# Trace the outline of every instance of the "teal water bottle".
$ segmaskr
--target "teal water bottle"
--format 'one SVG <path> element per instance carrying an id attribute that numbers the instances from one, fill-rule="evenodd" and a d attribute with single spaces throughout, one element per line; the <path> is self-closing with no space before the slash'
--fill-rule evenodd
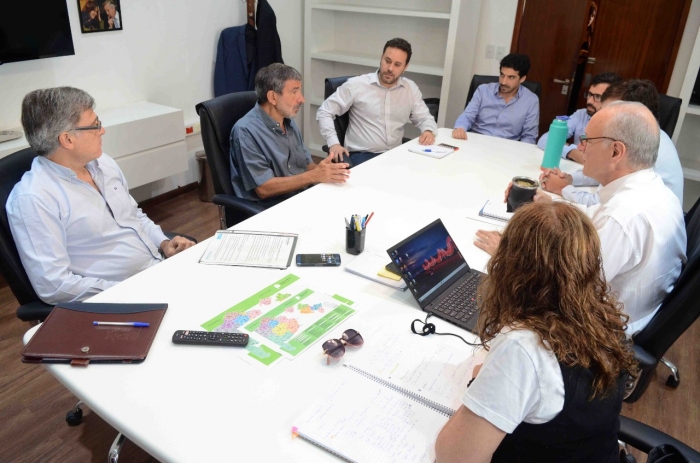
<path id="1" fill-rule="evenodd" d="M 550 126 L 548 137 L 542 163 L 542 168 L 558 168 L 560 163 L 562 151 L 568 135 L 568 127 L 567 122 L 569 118 L 568 116 L 557 116 Z"/>

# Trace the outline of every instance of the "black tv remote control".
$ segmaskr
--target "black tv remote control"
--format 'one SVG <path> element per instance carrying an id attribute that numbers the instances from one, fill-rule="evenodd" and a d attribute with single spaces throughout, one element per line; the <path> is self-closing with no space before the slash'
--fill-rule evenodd
<path id="1" fill-rule="evenodd" d="M 178 330 L 173 335 L 172 342 L 176 344 L 204 345 L 219 346 L 243 347 L 248 344 L 249 338 L 249 334 L 237 333 L 229 333 L 185 330 Z"/>

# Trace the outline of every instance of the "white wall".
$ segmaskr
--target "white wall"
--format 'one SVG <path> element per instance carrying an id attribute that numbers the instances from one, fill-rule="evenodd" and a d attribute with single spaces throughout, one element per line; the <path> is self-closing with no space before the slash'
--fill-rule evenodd
<path id="1" fill-rule="evenodd" d="M 25 94 L 35 89 L 66 85 L 84 89 L 96 99 L 97 111 L 143 100 L 183 109 L 186 122 L 198 121 L 194 105 L 213 96 L 213 70 L 219 34 L 223 28 L 244 24 L 246 4 L 238 0 L 159 1 L 121 0 L 123 31 L 81 34 L 78 9 L 75 0 L 66 0 L 76 55 L 0 65 L 0 130 L 19 127 L 21 100 Z M 289 65 L 301 69 L 302 57 L 302 0 L 269 0 L 278 18 L 278 29 L 283 45 L 283 57 Z M 141 200 L 195 181 L 199 174 L 192 159 L 190 172 L 134 189 L 134 198 Z M 188 137 L 188 148 L 194 151 L 202 144 L 198 136 Z"/>
<path id="2" fill-rule="evenodd" d="M 504 46 L 506 54 L 510 53 L 510 48 L 514 27 L 518 0 L 491 0 L 482 2 L 480 13 L 479 28 L 474 57 L 473 73 L 483 75 L 499 75 L 499 59 L 485 57 L 487 45 Z"/>

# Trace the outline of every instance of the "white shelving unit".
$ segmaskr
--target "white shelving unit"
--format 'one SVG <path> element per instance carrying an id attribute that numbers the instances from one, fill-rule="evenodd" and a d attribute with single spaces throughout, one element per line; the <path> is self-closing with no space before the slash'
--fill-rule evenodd
<path id="1" fill-rule="evenodd" d="M 700 32 L 696 38 L 679 97 L 683 100 L 673 138 L 682 164 L 685 182 L 683 208 L 687 211 L 695 202 L 700 195 L 700 106 L 689 103 L 693 88 L 700 69 Z"/>
<path id="2" fill-rule="evenodd" d="M 441 102 L 438 117 L 438 126 L 450 126 L 463 109 L 470 78 L 480 10 L 482 0 L 305 0 L 304 84 L 306 100 L 304 110 L 304 138 L 313 154 L 324 156 L 320 148 L 324 143 L 316 119 L 317 110 L 324 100 L 324 82 L 326 77 L 349 76 L 365 74 L 378 68 L 383 46 L 390 39 L 401 36 L 412 44 L 413 54 L 405 76 L 417 84 L 425 98 L 440 98 Z M 406 137 L 418 136 L 418 130 L 407 123 Z"/>

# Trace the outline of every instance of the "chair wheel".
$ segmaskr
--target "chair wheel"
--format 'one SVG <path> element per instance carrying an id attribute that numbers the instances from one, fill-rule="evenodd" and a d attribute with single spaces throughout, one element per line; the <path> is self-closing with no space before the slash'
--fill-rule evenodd
<path id="1" fill-rule="evenodd" d="M 669 375 L 668 379 L 667 377 L 666 385 L 674 389 L 678 387 L 680 383 L 680 379 L 679 375 L 677 380 L 673 375 Z"/>
<path id="2" fill-rule="evenodd" d="M 82 409 L 78 408 L 69 411 L 66 416 L 66 421 L 69 426 L 76 426 L 82 423 L 82 419 L 83 413 Z"/>

